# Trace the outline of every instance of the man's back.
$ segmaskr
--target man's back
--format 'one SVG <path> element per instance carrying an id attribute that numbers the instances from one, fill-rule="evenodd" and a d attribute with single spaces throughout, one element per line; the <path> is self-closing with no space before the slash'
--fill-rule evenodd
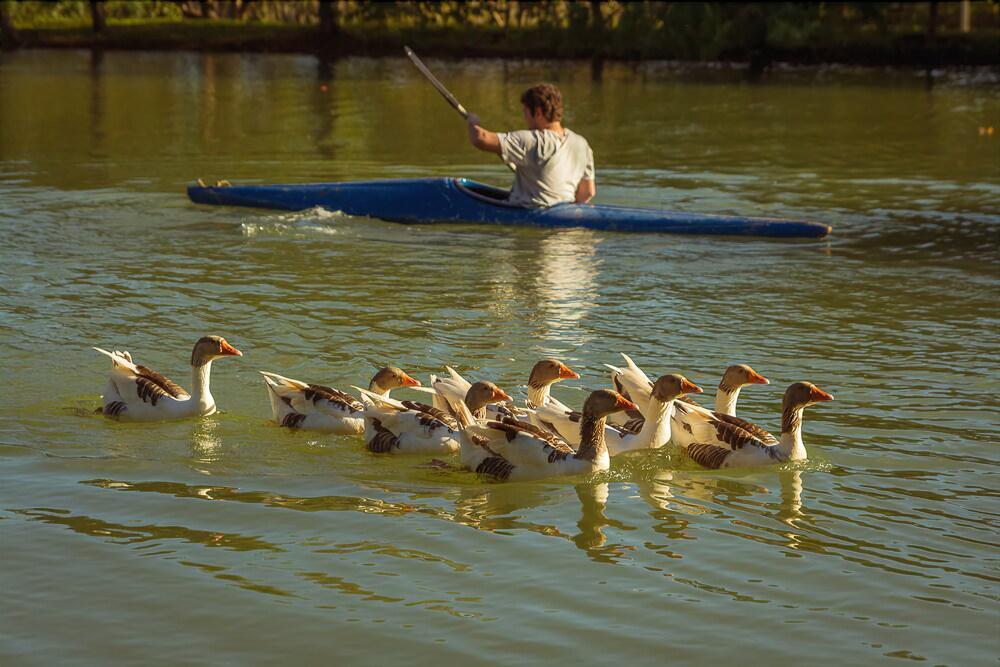
<path id="1" fill-rule="evenodd" d="M 516 167 L 515 179 L 509 201 L 514 204 L 535 207 L 575 201 L 577 188 L 581 180 L 594 181 L 594 154 L 585 138 L 564 128 L 562 134 L 549 130 L 524 130 L 498 134 L 501 159 Z"/>

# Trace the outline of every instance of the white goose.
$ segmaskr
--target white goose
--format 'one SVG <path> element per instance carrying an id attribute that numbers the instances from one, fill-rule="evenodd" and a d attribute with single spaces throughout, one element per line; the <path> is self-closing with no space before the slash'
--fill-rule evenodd
<path id="1" fill-rule="evenodd" d="M 624 452 L 663 447 L 671 438 L 671 417 L 674 412 L 674 401 L 689 393 L 701 393 L 702 389 L 680 375 L 669 374 L 661 377 L 653 385 L 645 412 L 650 419 L 641 418 L 641 427 L 634 432 L 609 423 L 605 425 L 605 437 L 610 455 L 615 456 Z M 580 445 L 580 430 L 579 425 L 582 420 L 582 413 L 551 404 L 532 410 L 534 417 L 544 427 L 556 432 L 572 446 Z"/>
<path id="2" fill-rule="evenodd" d="M 769 384 L 768 380 L 745 365 L 734 365 L 729 367 L 721 382 L 716 398 L 716 410 L 710 410 L 693 403 L 679 403 L 673 417 L 674 423 L 672 429 L 674 443 L 683 448 L 697 442 L 728 448 L 725 432 L 733 428 L 748 432 L 767 446 L 778 444 L 778 439 L 765 430 L 747 420 L 739 418 L 735 414 L 737 400 L 741 387 L 751 384 Z"/>
<path id="3" fill-rule="evenodd" d="M 806 459 L 807 455 L 801 436 L 802 415 L 804 408 L 819 402 L 832 401 L 834 397 L 808 382 L 798 382 L 789 386 L 783 397 L 781 437 L 777 444 L 768 445 L 745 430 L 736 428 L 722 430 L 723 438 L 728 447 L 705 443 L 695 443 L 688 446 L 685 451 L 698 464 L 710 469 L 771 465 Z"/>
<path id="4" fill-rule="evenodd" d="M 455 420 L 448 414 L 432 406 L 412 401 L 398 401 L 387 396 L 355 387 L 365 405 L 364 416 L 364 437 L 367 449 L 375 453 L 401 453 L 446 454 L 458 451 L 460 446 Z"/>
<path id="5" fill-rule="evenodd" d="M 110 352 L 96 347 L 92 348 L 110 358 L 113 365 L 102 399 L 102 412 L 105 416 L 123 421 L 146 421 L 171 420 L 210 415 L 216 412 L 216 403 L 210 391 L 210 375 L 212 360 L 233 356 L 243 356 L 241 352 L 229 344 L 224 338 L 217 336 L 207 336 L 198 340 L 193 349 L 191 358 L 192 390 L 190 394 L 168 378 L 144 366 L 134 363 L 129 352 Z"/>
<path id="6" fill-rule="evenodd" d="M 271 372 L 261 371 L 272 407 L 274 420 L 283 427 L 321 431 L 341 435 L 357 435 L 364 432 L 364 405 L 354 397 L 342 391 L 324 385 L 307 383 L 282 376 Z M 390 366 L 378 371 L 370 381 L 369 390 L 380 395 L 387 395 L 391 390 L 399 387 L 420 386 L 419 382 L 398 368 Z"/>
<path id="7" fill-rule="evenodd" d="M 546 405 L 552 398 L 550 394 L 551 388 L 556 382 L 567 379 L 579 379 L 579 374 L 572 370 L 563 363 L 555 359 L 544 359 L 537 362 L 533 367 L 529 376 L 528 385 L 527 407 L 532 408 Z"/>
<path id="8" fill-rule="evenodd" d="M 473 471 L 504 481 L 536 479 L 557 476 L 586 474 L 609 469 L 610 458 L 604 434 L 607 415 L 621 410 L 635 408 L 634 404 L 616 392 L 599 390 L 592 393 L 585 402 L 581 424 L 581 447 L 575 452 L 567 446 L 532 429 L 531 425 L 511 420 L 501 422 L 489 420 L 481 422 L 474 418 L 468 404 L 459 405 L 458 418 L 462 440 L 462 462 Z"/>
<path id="9" fill-rule="evenodd" d="M 738 399 L 742 387 L 754 384 L 769 384 L 769 380 L 745 364 L 733 364 L 726 369 L 718 387 L 715 398 L 715 412 L 721 415 L 735 416 Z M 644 384 L 649 382 L 645 374 L 628 356 L 623 354 L 627 363 L 626 370 L 607 365 L 612 371 L 612 379 L 617 387 L 630 387 L 632 391 L 644 392 Z M 682 398 L 673 417 L 683 425 L 690 411 L 685 409 L 689 407 L 698 415 L 707 416 L 713 412 L 686 398 Z M 626 422 L 622 428 L 627 431 L 637 432 L 642 428 L 643 419 L 640 415 Z"/>
<path id="10" fill-rule="evenodd" d="M 578 379 L 579 375 L 560 361 L 553 359 L 544 359 L 535 364 L 529 377 L 528 388 L 528 405 L 542 405 L 555 398 L 550 398 L 550 389 L 554 383 L 564 379 Z M 434 393 L 433 406 L 448 413 L 454 412 L 457 405 L 464 401 L 472 384 L 451 367 L 446 366 L 449 377 L 445 378 L 431 375 L 430 386 Z M 488 415 L 493 418 L 509 416 L 527 420 L 528 416 L 516 407 L 491 403 L 484 408 L 485 413 L 476 417 Z"/>

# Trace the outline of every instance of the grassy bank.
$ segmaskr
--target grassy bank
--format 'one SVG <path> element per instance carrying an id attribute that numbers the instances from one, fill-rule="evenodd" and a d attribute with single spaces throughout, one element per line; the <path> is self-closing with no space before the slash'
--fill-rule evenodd
<path id="1" fill-rule="evenodd" d="M 834 35 L 825 40 L 775 36 L 753 44 L 737 39 L 726 40 L 693 34 L 680 38 L 623 39 L 613 33 L 600 40 L 590 33 L 584 34 L 543 26 L 508 31 L 491 26 L 406 28 L 350 26 L 342 28 L 333 36 L 324 38 L 316 26 L 284 23 L 250 22 L 220 19 L 190 20 L 110 20 L 102 34 L 95 33 L 88 22 L 72 21 L 16 29 L 21 48 L 95 48 L 137 50 L 247 51 L 325 54 L 331 56 L 361 55 L 398 57 L 404 44 L 416 45 L 422 54 L 446 57 L 493 57 L 592 58 L 597 55 L 610 60 L 668 59 L 677 60 L 779 61 L 805 64 L 831 62 L 860 65 L 939 66 L 1000 65 L 1000 33 L 993 30 L 968 34 L 946 33 L 930 38 L 921 33 Z"/>

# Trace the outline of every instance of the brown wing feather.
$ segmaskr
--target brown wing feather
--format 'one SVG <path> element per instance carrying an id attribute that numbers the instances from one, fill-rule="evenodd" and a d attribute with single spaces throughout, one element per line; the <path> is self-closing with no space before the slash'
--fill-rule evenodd
<path id="1" fill-rule="evenodd" d="M 719 469 L 731 451 L 711 444 L 701 443 L 693 443 L 686 450 L 690 458 L 700 465 L 712 469 Z"/>
<path id="2" fill-rule="evenodd" d="M 490 476 L 502 481 L 508 480 L 515 466 L 500 455 L 485 458 L 477 467 L 475 471 L 476 473 Z"/>
<path id="3" fill-rule="evenodd" d="M 367 449 L 372 452 L 377 453 L 386 453 L 399 448 L 400 444 L 398 437 L 389 430 L 382 426 L 381 421 L 373 418 L 371 421 L 375 434 L 367 444 Z"/>
<path id="4" fill-rule="evenodd" d="M 149 368 L 142 365 L 136 364 L 139 378 L 147 384 L 153 385 L 157 388 L 150 387 L 151 394 L 157 397 L 164 395 L 168 395 L 177 399 L 185 399 L 190 397 L 190 394 L 181 387 L 161 374 Z"/>
<path id="5" fill-rule="evenodd" d="M 311 400 L 314 404 L 318 401 L 323 399 L 342 406 L 346 409 L 352 412 L 362 412 L 364 408 L 363 404 L 355 398 L 339 390 L 327 386 L 315 384 L 309 384 L 307 389 L 304 390 L 304 396 L 306 400 Z"/>
<path id="6" fill-rule="evenodd" d="M 530 423 L 524 422 L 508 417 L 504 417 L 499 423 L 517 431 L 531 435 L 550 444 L 555 449 L 572 453 L 576 453 L 564 440 L 555 434 L 547 430 Z M 508 441 L 513 439 L 512 431 L 507 429 L 502 429 L 508 434 Z"/>
<path id="7" fill-rule="evenodd" d="M 738 427 L 754 436 L 766 445 L 774 445 L 779 444 L 779 441 L 774 435 L 752 422 L 733 416 L 716 413 L 712 413 L 716 418 Z"/>
<path id="8" fill-rule="evenodd" d="M 716 434 L 719 440 L 729 445 L 732 450 L 741 449 L 746 446 L 758 446 L 765 447 L 766 445 L 756 436 L 739 426 L 729 422 L 714 418 L 709 422 L 716 428 Z"/>
<path id="9" fill-rule="evenodd" d="M 641 416 L 630 419 L 624 424 L 616 428 L 627 433 L 638 434 L 642 429 L 645 423 L 645 419 Z"/>
<path id="10" fill-rule="evenodd" d="M 405 400 L 400 403 L 409 409 L 420 413 L 429 417 L 454 430 L 458 430 L 458 423 L 452 416 L 440 409 L 424 403 L 409 400 Z"/>

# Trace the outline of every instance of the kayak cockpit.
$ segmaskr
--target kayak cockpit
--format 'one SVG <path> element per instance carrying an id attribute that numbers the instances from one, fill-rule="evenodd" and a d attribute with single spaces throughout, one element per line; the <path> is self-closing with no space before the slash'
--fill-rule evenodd
<path id="1" fill-rule="evenodd" d="M 526 207 L 510 203 L 509 201 L 510 191 L 506 189 L 481 183 L 465 178 L 454 178 L 453 182 L 455 186 L 460 192 L 480 201 L 495 205 L 518 209 L 526 209 Z"/>

